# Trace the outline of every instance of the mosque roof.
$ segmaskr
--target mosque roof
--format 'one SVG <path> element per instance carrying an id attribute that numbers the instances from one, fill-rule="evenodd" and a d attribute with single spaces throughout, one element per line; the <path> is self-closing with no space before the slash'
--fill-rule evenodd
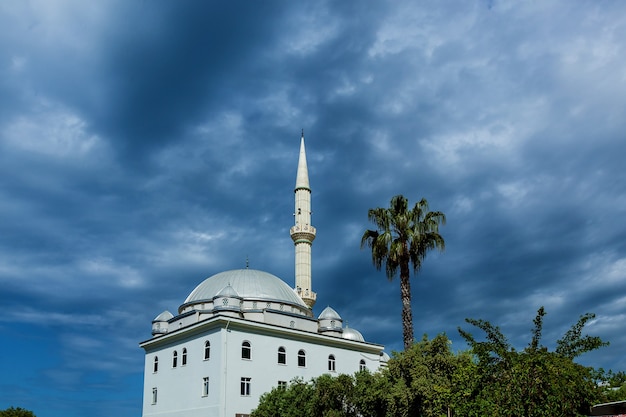
<path id="1" fill-rule="evenodd" d="M 218 292 L 215 296 L 218 297 L 239 298 L 241 298 L 235 289 L 229 284 Z"/>
<path id="2" fill-rule="evenodd" d="M 361 333 L 357 330 L 352 328 L 346 327 L 345 327 L 342 334 L 342 338 L 347 339 L 358 341 L 362 341 L 361 342 L 365 341 L 364 338 Z"/>
<path id="3" fill-rule="evenodd" d="M 167 310 L 165 310 L 156 317 L 155 318 L 153 321 L 153 322 L 160 321 L 167 321 L 172 318 L 175 317 Z"/>
<path id="4" fill-rule="evenodd" d="M 332 320 L 342 320 L 340 316 L 334 309 L 329 306 L 327 306 L 320 314 L 317 319 L 323 320 L 321 319 Z"/>
<path id="5" fill-rule="evenodd" d="M 228 292 L 234 291 L 238 296 L 244 299 L 273 301 L 296 305 L 304 308 L 308 308 L 301 298 L 296 294 L 294 290 L 278 277 L 267 272 L 247 268 L 221 272 L 206 279 L 195 288 L 188 296 L 183 305 L 193 304 L 200 302 L 211 300 L 217 295 L 224 290 L 229 287 Z"/>

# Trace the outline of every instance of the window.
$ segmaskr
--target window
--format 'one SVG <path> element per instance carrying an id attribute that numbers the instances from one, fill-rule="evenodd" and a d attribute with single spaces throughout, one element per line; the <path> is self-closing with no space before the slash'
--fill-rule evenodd
<path id="1" fill-rule="evenodd" d="M 158 388 L 154 387 L 152 389 L 152 403 L 153 405 L 157 403 L 157 389 Z"/>
<path id="2" fill-rule="evenodd" d="M 172 367 L 175 368 L 177 367 L 178 355 L 177 351 L 174 351 L 173 354 L 172 363 Z"/>
<path id="3" fill-rule="evenodd" d="M 185 348 L 183 348 L 182 353 L 182 366 L 185 366 L 187 363 L 187 349 Z"/>
<path id="4" fill-rule="evenodd" d="M 287 381 L 278 381 L 278 388 L 281 389 L 286 389 L 287 387 Z"/>
<path id="5" fill-rule="evenodd" d="M 204 347 L 204 360 L 206 360 L 210 359 L 210 342 L 208 341 L 206 341 Z"/>
<path id="6" fill-rule="evenodd" d="M 242 344 L 242 350 L 241 355 L 242 359 L 251 359 L 251 346 L 250 342 L 246 341 L 245 340 Z"/>
<path id="7" fill-rule="evenodd" d="M 153 369 L 153 373 L 157 373 L 158 371 L 158 358 L 156 355 L 154 358 Z"/>
<path id="8" fill-rule="evenodd" d="M 305 367 L 306 365 L 306 358 L 304 350 L 299 350 L 298 353 L 298 366 L 301 367 Z"/>
<path id="9" fill-rule="evenodd" d="M 279 347 L 278 350 L 278 364 L 286 364 L 286 351 L 284 347 Z"/>
<path id="10" fill-rule="evenodd" d="M 332 372 L 335 372 L 335 359 L 334 355 L 329 355 L 328 360 L 328 370 Z"/>
<path id="11" fill-rule="evenodd" d="M 209 377 L 204 377 L 203 380 L 203 387 L 202 396 L 204 397 L 208 396 L 209 392 Z"/>
<path id="12" fill-rule="evenodd" d="M 249 377 L 242 377 L 241 379 L 240 392 L 241 396 L 250 396 L 251 389 L 251 378 Z"/>
<path id="13" fill-rule="evenodd" d="M 362 371 L 366 370 L 366 364 L 364 359 L 361 359 L 359 363 L 359 370 Z"/>

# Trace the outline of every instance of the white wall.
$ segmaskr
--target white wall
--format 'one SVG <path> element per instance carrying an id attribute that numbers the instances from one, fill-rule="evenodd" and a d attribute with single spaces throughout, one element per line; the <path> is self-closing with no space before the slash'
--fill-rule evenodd
<path id="1" fill-rule="evenodd" d="M 231 320 L 202 323 L 149 341 L 142 344 L 146 350 L 143 410 L 143 417 L 234 417 L 236 413 L 247 414 L 257 406 L 260 396 L 278 385 L 278 381 L 289 382 L 298 377 L 306 381 L 323 374 L 352 374 L 358 371 L 360 359 L 365 359 L 369 371 L 376 371 L 380 365 L 378 353 L 382 350 L 381 346 L 362 343 L 237 319 Z M 240 390 L 242 377 L 251 378 L 251 396 L 242 396 Z M 242 359 L 241 350 L 243 341 L 249 341 L 251 345 L 251 360 Z M 202 396 L 203 377 L 210 377 L 209 396 Z M 278 349 L 281 345 L 286 351 L 286 364 L 278 364 Z M 306 367 L 298 367 L 298 352 L 301 348 L 306 354 Z M 211 342 L 211 355 L 209 360 L 203 360 L 205 340 Z M 336 372 L 328 371 L 328 356 L 335 355 Z M 153 361 L 155 356 L 159 356 L 159 371 L 153 374 Z M 152 404 L 152 387 L 158 388 L 158 399 L 156 404 Z M 172 369 L 172 357 L 175 349 L 178 353 L 178 366 Z M 187 348 L 187 365 L 182 365 L 182 348 Z"/>

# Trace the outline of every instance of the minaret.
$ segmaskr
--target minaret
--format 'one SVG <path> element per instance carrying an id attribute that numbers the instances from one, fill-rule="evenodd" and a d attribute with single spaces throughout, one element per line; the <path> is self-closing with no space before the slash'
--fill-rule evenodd
<path id="1" fill-rule="evenodd" d="M 311 277 L 311 251 L 312 243 L 316 235 L 316 230 L 311 224 L 311 190 L 309 186 L 309 182 L 304 141 L 304 135 L 302 132 L 295 190 L 295 213 L 294 211 L 295 224 L 290 230 L 290 234 L 295 246 L 295 279 L 296 291 L 310 309 L 316 302 L 316 293 L 312 292 Z"/>

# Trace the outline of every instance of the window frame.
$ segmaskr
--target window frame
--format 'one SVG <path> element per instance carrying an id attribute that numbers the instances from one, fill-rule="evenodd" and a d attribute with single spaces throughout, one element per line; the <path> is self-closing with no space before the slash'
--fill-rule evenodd
<path id="1" fill-rule="evenodd" d="M 178 353 L 175 349 L 175 351 L 173 351 L 172 360 L 172 368 L 177 368 L 178 362 Z"/>
<path id="2" fill-rule="evenodd" d="M 278 349 L 277 356 L 277 363 L 281 365 L 286 365 L 286 349 L 282 346 L 281 345 Z"/>
<path id="3" fill-rule="evenodd" d="M 208 397 L 209 393 L 209 386 L 210 380 L 208 376 L 207 377 L 203 377 L 203 382 L 202 397 Z"/>
<path id="4" fill-rule="evenodd" d="M 209 360 L 210 358 L 210 350 L 211 346 L 210 341 L 206 340 L 204 346 L 204 360 Z"/>
<path id="5" fill-rule="evenodd" d="M 298 352 L 298 367 L 306 368 L 306 352 L 302 349 L 301 348 Z"/>
<path id="6" fill-rule="evenodd" d="M 152 390 L 152 405 L 156 405 L 157 404 L 158 396 L 158 391 L 157 387 L 153 387 Z"/>
<path id="7" fill-rule="evenodd" d="M 331 353 L 328 357 L 328 371 L 332 372 L 336 372 L 336 359 L 334 355 L 332 354 Z"/>
<path id="8" fill-rule="evenodd" d="M 158 373 L 159 361 L 158 356 L 155 356 L 153 362 L 153 373 Z"/>
<path id="9" fill-rule="evenodd" d="M 241 377 L 240 388 L 240 396 L 245 396 L 247 397 L 251 396 L 251 377 Z"/>
<path id="10" fill-rule="evenodd" d="M 186 366 L 187 364 L 187 349 L 185 348 L 182 349 L 181 362 L 181 366 Z"/>
<path id="11" fill-rule="evenodd" d="M 361 359 L 359 362 L 359 371 L 363 371 L 367 369 L 366 363 L 364 359 Z"/>
<path id="12" fill-rule="evenodd" d="M 251 343 L 246 340 L 242 342 L 241 349 L 241 359 L 246 360 L 251 360 L 251 350 L 252 352 Z"/>

